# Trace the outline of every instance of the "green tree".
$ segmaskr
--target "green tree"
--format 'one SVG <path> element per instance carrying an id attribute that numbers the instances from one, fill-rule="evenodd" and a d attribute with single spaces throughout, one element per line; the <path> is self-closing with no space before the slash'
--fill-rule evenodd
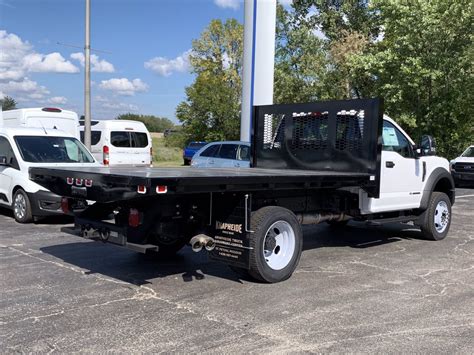
<path id="1" fill-rule="evenodd" d="M 17 108 L 17 102 L 12 98 L 8 96 L 4 96 L 4 98 L 2 99 L 0 99 L 1 107 L 2 107 L 2 111 L 13 110 Z"/>
<path id="2" fill-rule="evenodd" d="M 243 45 L 243 26 L 234 19 L 228 19 L 224 23 L 220 20 L 213 20 L 203 32 L 199 39 L 193 40 L 192 51 L 190 58 L 192 70 L 196 75 L 195 82 L 186 88 L 186 100 L 180 103 L 176 110 L 176 115 L 183 125 L 183 129 L 189 140 L 204 140 L 209 141 L 238 139 L 239 135 L 240 117 L 241 85 Z"/>
<path id="3" fill-rule="evenodd" d="M 473 57 L 472 33 L 473 14 L 471 1 L 465 0 L 442 0 L 405 2 L 385 0 L 336 1 L 294 0 L 291 10 L 286 13 L 279 10 L 277 33 L 285 34 L 277 43 L 277 54 L 275 86 L 276 99 L 290 102 L 329 98 L 334 99 L 382 96 L 385 100 L 385 111 L 396 120 L 416 139 L 424 133 L 433 135 L 437 140 L 439 153 L 448 157 L 455 155 L 474 140 L 473 85 L 472 69 Z M 310 33 L 317 33 L 320 38 L 319 43 L 310 37 Z M 312 60 L 305 60 L 305 56 L 309 56 Z M 309 52 L 320 54 L 310 56 Z"/>
<path id="4" fill-rule="evenodd" d="M 168 118 L 158 117 L 151 115 L 143 115 L 128 113 L 126 114 L 122 114 L 117 117 L 118 120 L 131 120 L 143 122 L 147 128 L 151 132 L 162 132 L 167 129 L 170 129 L 174 127 L 174 123 L 170 120 Z"/>
<path id="5" fill-rule="evenodd" d="M 328 63 L 324 49 L 324 41 L 316 35 L 307 18 L 295 12 L 291 13 L 286 10 L 280 5 L 277 6 L 275 65 L 274 102 L 279 103 L 306 102 L 328 97 L 324 86 L 325 78 L 327 72 L 326 67 Z"/>
<path id="6" fill-rule="evenodd" d="M 370 94 L 385 97 L 386 112 L 394 117 L 416 138 L 425 133 L 433 135 L 437 140 L 439 154 L 449 157 L 455 156 L 474 140 L 473 84 L 472 67 L 473 59 L 472 28 L 473 18 L 472 3 L 468 0 L 443 0 L 411 2 L 378 1 L 373 4 L 380 12 L 384 34 L 384 38 L 371 48 L 370 52 L 352 58 L 352 65 L 373 82 Z"/>

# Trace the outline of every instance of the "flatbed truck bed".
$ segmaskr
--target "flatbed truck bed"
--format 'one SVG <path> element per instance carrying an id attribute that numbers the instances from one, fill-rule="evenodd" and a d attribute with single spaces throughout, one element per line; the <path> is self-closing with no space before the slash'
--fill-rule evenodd
<path id="1" fill-rule="evenodd" d="M 163 168 L 141 167 L 137 168 L 103 167 L 99 168 L 80 168 L 46 169 L 34 168 L 35 180 L 58 191 L 62 195 L 67 195 L 72 187 L 67 184 L 67 179 L 74 180 L 71 194 L 99 202 L 115 202 L 124 199 L 139 198 L 144 196 L 157 195 L 157 186 L 166 187 L 166 194 L 181 194 L 201 192 L 219 192 L 260 191 L 266 189 L 280 190 L 289 189 L 337 188 L 355 186 L 372 186 L 375 176 L 367 173 L 355 173 L 331 171 L 298 170 L 294 169 L 234 168 Z M 85 181 L 89 181 L 90 186 L 85 188 Z M 82 181 L 81 186 L 77 186 L 76 181 Z M 43 181 L 40 175 L 47 176 Z M 49 176 L 54 171 L 54 178 Z M 143 186 L 139 193 L 138 186 Z"/>

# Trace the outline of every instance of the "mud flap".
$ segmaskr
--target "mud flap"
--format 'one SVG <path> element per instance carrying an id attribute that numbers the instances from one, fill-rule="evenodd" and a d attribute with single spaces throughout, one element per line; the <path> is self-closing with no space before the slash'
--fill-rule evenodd
<path id="1" fill-rule="evenodd" d="M 250 244 L 251 232 L 249 232 L 251 204 L 251 197 L 248 195 L 243 196 L 241 195 L 229 197 L 228 195 L 213 196 L 213 209 L 212 226 L 213 234 L 216 245 L 215 249 L 209 253 L 210 258 L 234 266 L 247 269 L 249 268 L 249 254 L 251 249 Z"/>

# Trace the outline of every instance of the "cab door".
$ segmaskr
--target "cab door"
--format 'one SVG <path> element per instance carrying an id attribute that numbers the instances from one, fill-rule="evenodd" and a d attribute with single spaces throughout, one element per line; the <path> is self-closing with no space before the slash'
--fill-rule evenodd
<path id="1" fill-rule="evenodd" d="M 0 205 L 5 205 L 10 206 L 12 200 L 11 191 L 13 178 L 12 177 L 12 170 L 15 169 L 16 161 L 13 151 L 9 142 L 6 137 L 0 136 L 0 156 L 6 157 L 6 164 L 0 164 Z"/>
<path id="2" fill-rule="evenodd" d="M 422 194 L 423 180 L 423 171 L 422 162 L 415 157 L 412 145 L 409 140 L 398 127 L 384 119 L 382 137 L 383 143 L 381 162 L 380 198 L 369 198 L 368 212 L 372 213 L 388 211 L 395 211 L 412 209 L 420 206 Z"/>

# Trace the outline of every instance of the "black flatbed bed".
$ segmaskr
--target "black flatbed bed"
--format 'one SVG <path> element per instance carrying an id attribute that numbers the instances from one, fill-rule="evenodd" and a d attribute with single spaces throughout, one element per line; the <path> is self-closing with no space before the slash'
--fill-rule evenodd
<path id="1" fill-rule="evenodd" d="M 31 168 L 30 173 L 37 182 L 41 181 L 43 176 L 48 176 L 47 180 L 41 182 L 63 196 L 74 196 L 74 190 L 79 191 L 75 179 L 92 180 L 92 187 L 88 188 L 86 198 L 100 202 L 108 202 L 153 195 L 157 195 L 156 186 L 167 186 L 167 194 L 186 193 L 244 191 L 256 191 L 264 189 L 279 189 L 336 188 L 354 186 L 368 186 L 372 183 L 370 174 L 364 173 L 286 169 L 245 168 L 238 169 L 232 168 L 162 168 L 139 167 L 90 167 L 86 168 Z M 147 194 L 137 194 L 138 185 L 147 187 Z M 68 178 L 73 178 L 75 187 L 69 186 L 66 182 Z"/>

